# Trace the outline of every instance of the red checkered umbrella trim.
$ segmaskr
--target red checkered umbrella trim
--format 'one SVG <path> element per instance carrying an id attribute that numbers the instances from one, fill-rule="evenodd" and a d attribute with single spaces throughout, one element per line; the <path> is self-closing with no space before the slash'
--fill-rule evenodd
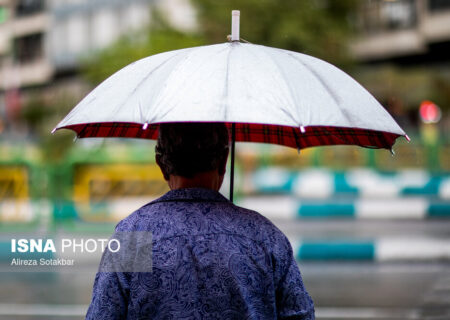
<path id="1" fill-rule="evenodd" d="M 357 128 L 351 128 L 327 126 L 313 126 L 305 127 L 303 133 L 299 128 L 287 126 L 246 123 L 235 123 L 236 141 L 257 142 L 275 144 L 301 149 L 315 146 L 336 145 L 355 145 L 370 148 L 380 148 L 391 149 L 397 138 L 402 135 L 387 132 Z M 99 137 L 111 137 L 132 138 L 157 139 L 158 133 L 158 124 L 149 124 L 147 127 L 137 123 L 104 122 L 106 123 L 94 123 L 71 125 L 60 128 L 70 129 L 76 132 L 78 138 Z M 227 127 L 231 128 L 231 123 L 227 123 Z"/>

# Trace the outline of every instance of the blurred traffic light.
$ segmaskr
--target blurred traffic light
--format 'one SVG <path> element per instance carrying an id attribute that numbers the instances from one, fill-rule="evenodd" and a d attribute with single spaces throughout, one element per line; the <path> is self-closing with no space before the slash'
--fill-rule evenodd
<path id="1" fill-rule="evenodd" d="M 427 100 L 422 102 L 420 106 L 419 113 L 421 120 L 425 123 L 438 123 L 441 118 L 442 114 L 441 109 L 437 105 L 430 101 Z"/>

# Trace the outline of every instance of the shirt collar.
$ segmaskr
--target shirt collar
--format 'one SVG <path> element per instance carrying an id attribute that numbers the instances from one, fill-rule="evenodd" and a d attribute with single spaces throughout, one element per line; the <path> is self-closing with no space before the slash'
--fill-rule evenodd
<path id="1" fill-rule="evenodd" d="M 169 191 L 161 197 L 151 202 L 154 203 L 172 201 L 188 201 L 211 202 L 230 202 L 223 195 L 216 191 L 210 189 L 202 188 L 186 188 L 182 189 L 178 189 Z"/>

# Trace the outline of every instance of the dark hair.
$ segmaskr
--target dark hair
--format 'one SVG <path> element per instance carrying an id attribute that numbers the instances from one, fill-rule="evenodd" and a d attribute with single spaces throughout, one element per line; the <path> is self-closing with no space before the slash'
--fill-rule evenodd
<path id="1" fill-rule="evenodd" d="M 198 173 L 219 169 L 219 174 L 224 174 L 221 169 L 225 164 L 228 152 L 228 145 L 229 139 L 227 127 L 224 123 L 164 123 L 159 125 L 159 133 L 157 143 L 155 149 L 156 157 L 165 178 L 168 179 L 169 175 L 176 175 L 191 178 Z"/>

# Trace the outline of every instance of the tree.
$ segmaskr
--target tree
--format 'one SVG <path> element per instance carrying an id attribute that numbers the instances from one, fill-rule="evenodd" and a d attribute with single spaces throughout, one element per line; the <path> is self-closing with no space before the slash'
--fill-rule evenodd
<path id="1" fill-rule="evenodd" d="M 142 31 L 123 37 L 113 45 L 84 59 L 83 64 L 84 75 L 92 84 L 97 84 L 121 68 L 134 61 L 156 53 L 200 45 L 225 42 L 231 28 L 231 10 L 236 9 L 241 10 L 241 37 L 250 42 L 309 54 L 341 66 L 347 65 L 349 61 L 348 48 L 349 35 L 351 31 L 349 16 L 356 10 L 357 0 L 283 0 L 223 0 L 219 1 L 203 0 L 191 0 L 197 12 L 199 25 L 196 33 L 174 29 L 159 10 L 155 7 L 152 11 L 152 20 L 149 26 Z"/>
<path id="2" fill-rule="evenodd" d="M 183 32 L 172 27 L 158 9 L 152 10 L 152 19 L 150 25 L 142 30 L 123 36 L 111 46 L 106 48 L 87 57 L 82 62 L 82 71 L 87 80 L 93 84 L 97 84 L 104 80 L 118 70 L 135 61 L 148 56 L 159 53 L 172 50 L 201 45 L 205 43 L 204 39 L 201 35 L 190 32 Z"/>
<path id="3" fill-rule="evenodd" d="M 339 65 L 344 65 L 349 61 L 348 44 L 351 27 L 349 18 L 356 9 L 357 1 L 353 0 L 286 0 L 282 1 L 276 0 L 223 0 L 219 1 L 203 0 L 192 0 L 196 6 L 201 29 L 210 43 L 224 42 L 230 32 L 231 10 L 239 9 L 241 13 L 241 37 L 250 42 L 299 52 L 315 56 Z"/>

